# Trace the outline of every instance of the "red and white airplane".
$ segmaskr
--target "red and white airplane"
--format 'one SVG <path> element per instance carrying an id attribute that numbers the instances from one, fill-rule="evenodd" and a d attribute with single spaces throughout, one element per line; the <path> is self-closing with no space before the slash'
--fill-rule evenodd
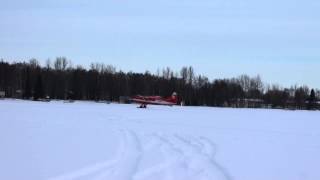
<path id="1" fill-rule="evenodd" d="M 176 105 L 178 101 L 177 94 L 174 92 L 170 97 L 152 96 L 144 96 L 138 95 L 131 98 L 130 100 L 136 103 L 142 104 L 140 106 L 140 108 L 147 108 L 145 107 L 149 104 L 156 105 L 164 105 L 171 106 Z"/>

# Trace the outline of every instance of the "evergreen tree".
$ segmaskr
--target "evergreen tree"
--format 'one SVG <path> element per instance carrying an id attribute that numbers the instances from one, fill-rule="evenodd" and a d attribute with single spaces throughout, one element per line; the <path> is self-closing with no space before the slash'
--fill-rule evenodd
<path id="1" fill-rule="evenodd" d="M 308 102 L 308 110 L 314 109 L 315 107 L 316 98 L 314 89 L 312 89 L 310 93 L 309 99 Z"/>
<path id="2" fill-rule="evenodd" d="M 30 73 L 30 68 L 27 68 L 26 71 L 26 76 L 24 88 L 23 93 L 23 98 L 28 99 L 32 96 L 31 90 L 31 86 Z"/>
<path id="3" fill-rule="evenodd" d="M 43 87 L 42 78 L 41 74 L 39 73 L 37 77 L 37 79 L 34 89 L 34 100 L 38 100 L 44 97 L 44 91 Z"/>

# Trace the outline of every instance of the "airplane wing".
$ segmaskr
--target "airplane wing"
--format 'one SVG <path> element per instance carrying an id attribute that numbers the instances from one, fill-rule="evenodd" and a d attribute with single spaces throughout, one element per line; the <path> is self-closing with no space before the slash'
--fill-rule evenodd
<path id="1" fill-rule="evenodd" d="M 162 100 L 151 100 L 136 98 L 132 98 L 131 101 L 142 104 L 146 104 L 161 105 L 176 105 L 176 103 L 166 101 Z"/>

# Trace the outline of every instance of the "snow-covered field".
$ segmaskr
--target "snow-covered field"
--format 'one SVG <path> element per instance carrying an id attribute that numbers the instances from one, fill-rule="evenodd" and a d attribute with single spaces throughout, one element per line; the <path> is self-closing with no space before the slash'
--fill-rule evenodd
<path id="1" fill-rule="evenodd" d="M 0 100 L 0 180 L 40 180 L 44 179 L 59 180 L 81 179 L 98 180 L 223 180 L 298 180 L 302 179 L 320 180 L 320 112 L 250 109 L 240 109 L 197 107 L 173 107 L 151 106 L 147 109 L 139 109 L 134 105 L 107 104 L 88 102 L 65 103 L 57 101 L 47 103 L 16 100 Z"/>

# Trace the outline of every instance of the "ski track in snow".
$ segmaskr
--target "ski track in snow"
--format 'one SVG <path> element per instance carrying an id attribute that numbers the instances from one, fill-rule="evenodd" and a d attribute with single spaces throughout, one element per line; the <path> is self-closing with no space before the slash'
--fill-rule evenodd
<path id="1" fill-rule="evenodd" d="M 85 179 L 100 180 L 153 180 L 227 180 L 232 179 L 220 165 L 215 162 L 214 158 L 216 151 L 215 145 L 208 139 L 204 137 L 189 137 L 176 134 L 171 135 L 167 135 L 159 133 L 155 133 L 151 135 L 144 135 L 147 142 L 143 143 L 136 133 L 130 130 L 119 130 L 120 137 L 121 136 L 118 149 L 118 153 L 113 160 L 103 162 L 62 175 L 54 178 L 50 178 L 49 180 L 83 180 Z M 138 168 L 141 162 L 148 157 L 152 157 L 155 156 L 162 156 L 161 161 L 153 164 L 142 169 Z M 160 155 L 156 153 L 160 151 Z"/>

